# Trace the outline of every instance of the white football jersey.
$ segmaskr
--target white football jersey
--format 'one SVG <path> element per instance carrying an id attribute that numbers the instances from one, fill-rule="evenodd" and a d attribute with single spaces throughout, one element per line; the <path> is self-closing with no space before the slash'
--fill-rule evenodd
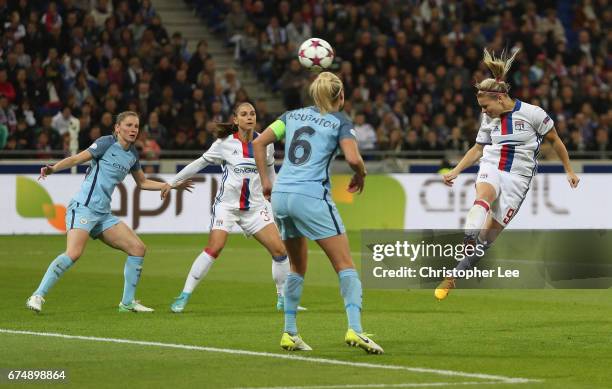
<path id="1" fill-rule="evenodd" d="M 514 109 L 498 118 L 492 118 L 483 113 L 480 128 L 476 139 L 477 143 L 484 145 L 483 154 L 480 162 L 494 164 L 501 170 L 525 176 L 534 176 L 537 171 L 537 158 L 542 140 L 545 134 L 554 127 L 554 122 L 546 112 L 540 107 L 517 100 Z"/>
<path id="2" fill-rule="evenodd" d="M 264 207 L 266 201 L 263 195 L 259 174 L 255 163 L 252 142 L 245 143 L 240 140 L 238 132 L 223 139 L 217 139 L 203 155 L 202 158 L 209 163 L 221 165 L 223 170 L 222 180 L 215 199 L 215 204 L 222 203 L 226 208 L 246 210 Z M 266 161 L 268 166 L 274 165 L 274 147 L 271 143 L 267 148 L 267 156 Z M 254 131 L 254 140 L 259 134 Z"/>

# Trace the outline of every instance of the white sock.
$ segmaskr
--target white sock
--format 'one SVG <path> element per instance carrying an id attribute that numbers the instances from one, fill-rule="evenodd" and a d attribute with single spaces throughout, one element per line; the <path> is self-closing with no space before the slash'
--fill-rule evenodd
<path id="1" fill-rule="evenodd" d="M 275 283 L 278 295 L 283 295 L 283 287 L 290 269 L 289 259 L 285 256 L 281 257 L 276 257 L 275 260 L 273 256 L 272 265 L 272 276 Z"/>
<path id="2" fill-rule="evenodd" d="M 464 227 L 465 234 L 475 239 L 482 228 L 486 220 L 490 207 L 486 201 L 482 200 L 476 200 L 467 215 Z"/>
<path id="3" fill-rule="evenodd" d="M 188 293 L 192 293 L 195 288 L 199 283 L 201 279 L 205 277 L 214 262 L 214 258 L 204 251 L 194 260 L 191 268 L 186 280 L 183 292 Z"/>

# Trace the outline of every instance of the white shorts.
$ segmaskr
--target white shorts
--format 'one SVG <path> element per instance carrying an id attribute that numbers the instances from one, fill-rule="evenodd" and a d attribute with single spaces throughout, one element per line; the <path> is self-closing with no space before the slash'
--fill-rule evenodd
<path id="1" fill-rule="evenodd" d="M 270 205 L 267 201 L 263 206 L 246 210 L 242 210 L 226 206 L 222 203 L 215 204 L 212 209 L 210 230 L 223 230 L 227 232 L 232 232 L 237 224 L 242 229 L 246 236 L 250 236 L 255 234 L 260 231 L 269 224 L 274 224 L 274 219 Z"/>
<path id="2" fill-rule="evenodd" d="M 496 194 L 496 199 L 491 206 L 491 217 L 505 227 L 509 223 L 518 211 L 527 194 L 532 177 L 523 176 L 500 170 L 494 165 L 487 163 L 481 163 L 477 177 L 476 183 L 485 182 L 490 184 L 495 188 Z"/>

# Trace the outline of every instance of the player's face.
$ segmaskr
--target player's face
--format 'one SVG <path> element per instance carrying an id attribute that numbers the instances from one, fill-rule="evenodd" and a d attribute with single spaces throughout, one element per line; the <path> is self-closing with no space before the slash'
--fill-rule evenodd
<path id="1" fill-rule="evenodd" d="M 503 111 L 503 107 L 500 99 L 495 97 L 482 96 L 477 98 L 479 104 L 481 108 L 481 112 L 486 114 L 490 117 L 499 117 Z"/>
<path id="2" fill-rule="evenodd" d="M 116 129 L 120 137 L 129 142 L 132 143 L 136 141 L 139 131 L 139 121 L 138 117 L 134 116 L 128 116 L 120 122 L 121 123 L 116 124 Z"/>
<path id="3" fill-rule="evenodd" d="M 250 131 L 254 130 L 256 123 L 256 114 L 255 110 L 253 106 L 249 104 L 242 104 L 237 111 L 236 116 L 234 120 L 235 124 L 237 124 L 240 129 L 246 130 L 250 130 Z"/>

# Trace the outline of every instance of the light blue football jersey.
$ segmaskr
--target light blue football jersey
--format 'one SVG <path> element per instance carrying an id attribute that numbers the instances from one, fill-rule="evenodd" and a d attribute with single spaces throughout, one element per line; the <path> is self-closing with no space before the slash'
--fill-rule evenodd
<path id="1" fill-rule="evenodd" d="M 346 138 L 355 139 L 353 124 L 345 114 L 337 112 L 322 115 L 317 107 L 312 106 L 284 113 L 273 125 L 277 138 L 282 132 L 282 128 L 284 124 L 285 144 L 285 154 L 282 167 L 273 187 L 273 192 L 298 193 L 321 199 L 328 198 L 331 189 L 329 171 L 331 162 L 337 154 L 340 140 Z"/>
<path id="2" fill-rule="evenodd" d="M 137 150 L 133 144 L 126 151 L 113 135 L 99 137 L 87 150 L 92 154 L 93 158 L 89 169 L 79 191 L 73 199 L 75 201 L 97 212 L 104 213 L 110 213 L 110 208 L 111 196 L 117 184 L 123 181 L 128 173 L 141 169 Z"/>

